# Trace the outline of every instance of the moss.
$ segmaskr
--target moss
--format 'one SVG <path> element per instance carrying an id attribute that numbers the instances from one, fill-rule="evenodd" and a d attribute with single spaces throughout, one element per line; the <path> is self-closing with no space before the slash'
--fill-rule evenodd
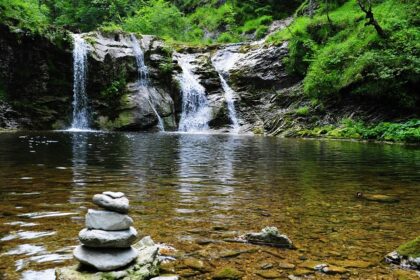
<path id="1" fill-rule="evenodd" d="M 361 121 L 357 121 L 349 119 L 343 119 L 340 124 L 334 125 L 318 126 L 310 129 L 306 129 L 298 131 L 298 135 L 304 137 L 322 137 L 338 139 L 342 138 L 349 139 L 357 139 L 374 140 L 396 142 L 420 143 L 420 120 L 415 119 L 402 123 L 393 123 L 385 122 L 374 124 L 368 124 Z"/>
<path id="2" fill-rule="evenodd" d="M 419 236 L 413 240 L 406 243 L 397 248 L 397 252 L 401 255 L 407 257 L 417 258 L 420 257 L 420 236 Z"/>
<path id="3" fill-rule="evenodd" d="M 299 116 L 305 116 L 309 115 L 310 109 L 308 106 L 304 106 L 297 108 L 295 111 L 295 113 Z"/>
<path id="4" fill-rule="evenodd" d="M 259 126 L 258 127 L 254 127 L 252 130 L 253 133 L 257 135 L 263 135 L 264 133 L 265 132 L 263 127 Z"/>
<path id="5" fill-rule="evenodd" d="M 101 129 L 112 130 L 120 129 L 129 125 L 133 123 L 134 119 L 132 114 L 131 111 L 124 111 L 119 114 L 117 118 L 113 120 L 111 120 L 107 117 L 102 116 L 98 118 L 98 124 Z"/>

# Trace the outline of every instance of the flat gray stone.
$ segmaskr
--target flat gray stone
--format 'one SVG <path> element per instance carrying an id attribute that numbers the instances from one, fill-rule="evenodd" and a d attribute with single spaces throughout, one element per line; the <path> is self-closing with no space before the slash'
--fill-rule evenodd
<path id="1" fill-rule="evenodd" d="M 133 219 L 127 215 L 122 214 L 110 211 L 102 210 L 97 210 L 89 209 L 86 215 L 86 227 L 89 229 L 99 229 L 109 231 L 128 230 L 133 224 Z"/>
<path id="2" fill-rule="evenodd" d="M 81 243 L 88 247 L 97 248 L 125 248 L 129 247 L 134 243 L 137 238 L 137 231 L 131 226 L 128 230 L 116 231 L 108 231 L 92 229 L 92 230 L 87 229 L 83 229 L 79 234 L 79 239 Z"/>
<path id="3" fill-rule="evenodd" d="M 125 267 L 137 258 L 138 253 L 135 249 L 131 248 L 117 249 L 99 249 L 89 248 L 85 246 L 77 246 L 73 252 L 74 257 L 80 262 L 84 264 L 90 265 L 94 267 L 100 271 L 108 271 L 115 270 L 119 268 Z"/>
<path id="4" fill-rule="evenodd" d="M 120 198 L 125 196 L 125 194 L 121 192 L 117 192 L 108 191 L 101 193 L 111 197 L 112 198 Z"/>
<path id="5" fill-rule="evenodd" d="M 121 213 L 127 213 L 129 209 L 129 202 L 127 198 L 126 197 L 114 198 L 104 194 L 95 194 L 93 198 L 93 202 L 97 205 L 104 208 L 108 210 L 115 211 Z"/>
<path id="6" fill-rule="evenodd" d="M 163 275 L 149 279 L 152 280 L 178 280 L 180 279 L 178 275 Z"/>

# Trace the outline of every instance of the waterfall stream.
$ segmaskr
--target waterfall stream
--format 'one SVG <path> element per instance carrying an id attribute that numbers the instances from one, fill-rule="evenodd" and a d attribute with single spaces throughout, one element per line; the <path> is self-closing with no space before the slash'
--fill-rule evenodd
<path id="1" fill-rule="evenodd" d="M 89 116 L 90 118 L 88 103 L 88 97 L 86 91 L 87 62 L 88 46 L 80 34 L 74 34 L 73 37 L 74 42 L 73 55 L 73 113 L 73 118 L 72 125 L 70 130 L 89 130 Z"/>
<path id="2" fill-rule="evenodd" d="M 195 57 L 191 54 L 177 54 L 176 57 L 180 66 L 182 69 L 182 74 L 178 76 L 178 81 L 179 81 L 182 93 L 182 112 L 179 127 L 179 131 L 188 132 L 198 132 L 208 130 L 209 128 L 208 124 L 211 118 L 211 110 L 206 95 L 205 89 L 194 76 L 192 71 L 193 67 L 192 63 Z"/>
<path id="3" fill-rule="evenodd" d="M 148 96 L 147 97 L 148 102 L 151 108 L 156 116 L 158 120 L 158 127 L 160 131 L 164 131 L 164 124 L 162 119 L 157 111 L 153 101 L 153 97 L 151 95 L 149 90 L 150 84 L 148 77 L 148 69 L 146 65 L 145 66 L 144 53 L 141 48 L 140 44 L 135 35 L 131 34 L 130 36 L 132 43 L 133 52 L 135 56 L 137 65 L 139 78 L 138 83 L 139 86 L 144 88 L 145 90 L 138 92 L 146 92 Z"/>
<path id="4" fill-rule="evenodd" d="M 212 58 L 212 62 L 215 68 L 219 75 L 222 85 L 224 92 L 228 110 L 229 117 L 232 123 L 232 128 L 235 133 L 239 132 L 240 128 L 239 120 L 238 120 L 234 102 L 235 102 L 234 97 L 235 92 L 229 85 L 225 77 L 228 76 L 228 71 L 232 68 L 236 61 L 240 59 L 240 54 L 234 51 L 238 47 L 234 45 L 223 50 L 218 51 Z"/>

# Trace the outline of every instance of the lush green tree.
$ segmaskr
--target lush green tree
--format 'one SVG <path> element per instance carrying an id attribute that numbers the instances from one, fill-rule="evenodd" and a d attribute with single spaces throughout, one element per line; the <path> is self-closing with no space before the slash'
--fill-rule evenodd
<path id="1" fill-rule="evenodd" d="M 57 1 L 49 0 L 45 0 L 50 10 L 50 15 L 54 23 L 60 26 L 63 26 L 74 31 L 89 31 L 94 29 L 106 22 L 112 22 L 121 23 L 124 17 L 128 16 L 137 8 L 144 4 L 144 1 L 130 0 L 61 0 Z"/>

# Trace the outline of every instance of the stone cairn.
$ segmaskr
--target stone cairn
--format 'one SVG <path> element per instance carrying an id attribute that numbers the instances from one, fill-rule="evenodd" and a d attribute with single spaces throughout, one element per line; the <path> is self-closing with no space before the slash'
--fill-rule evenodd
<path id="1" fill-rule="evenodd" d="M 86 228 L 80 231 L 79 236 L 79 240 L 83 245 L 77 246 L 73 252 L 75 258 L 80 262 L 94 267 L 100 271 L 109 271 L 118 269 L 126 266 L 138 257 L 138 252 L 131 245 L 137 240 L 137 232 L 133 226 L 133 219 L 127 215 L 129 208 L 129 202 L 124 193 L 120 192 L 105 192 L 94 195 L 93 202 L 106 210 L 99 210 L 89 209 L 86 215 Z"/>

